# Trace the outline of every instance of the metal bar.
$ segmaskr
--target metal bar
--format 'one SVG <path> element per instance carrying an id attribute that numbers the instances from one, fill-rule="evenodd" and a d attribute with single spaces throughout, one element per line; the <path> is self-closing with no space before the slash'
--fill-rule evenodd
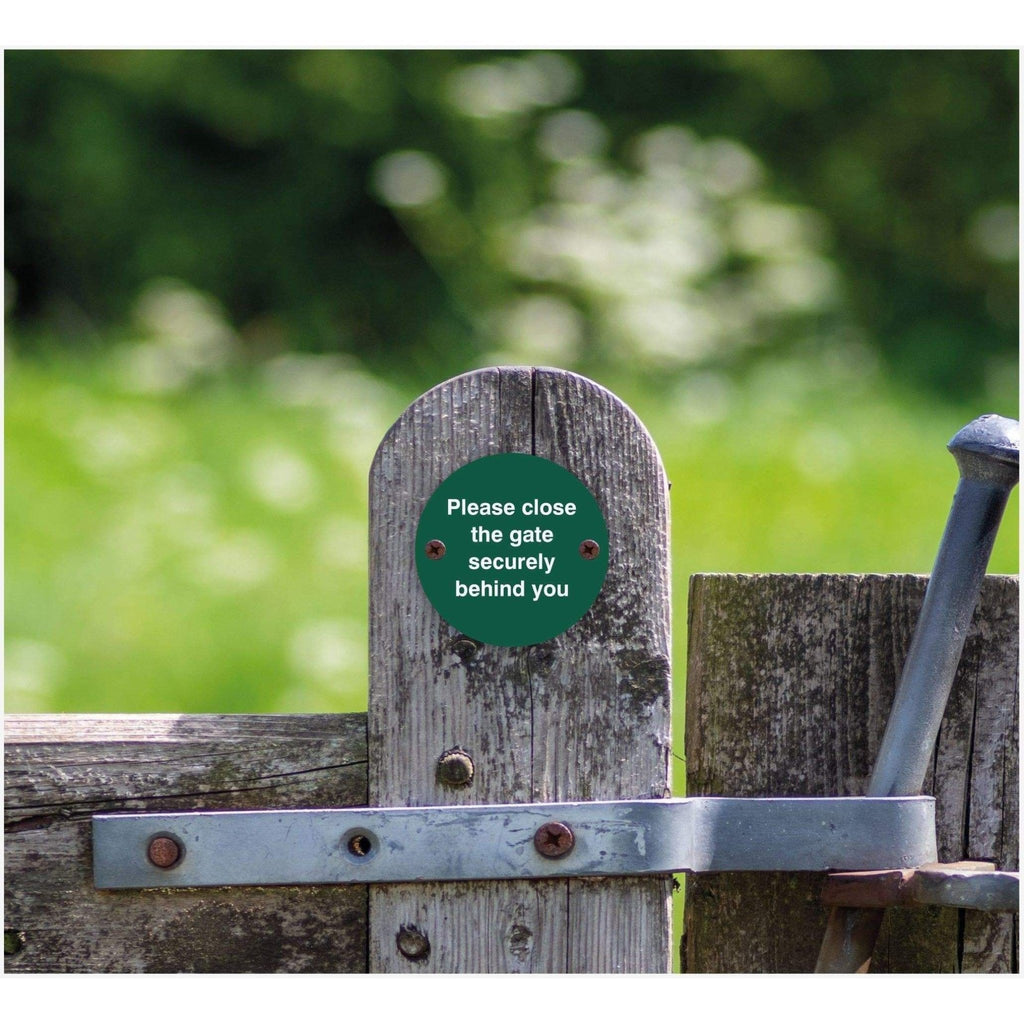
<path id="1" fill-rule="evenodd" d="M 105 815 L 93 817 L 94 884 L 100 889 L 197 886 L 366 883 L 660 874 L 689 871 L 853 870 L 885 864 L 906 868 L 935 861 L 934 802 L 931 798 L 812 798 L 768 799 L 706 798 L 549 804 Z"/>
<path id="2" fill-rule="evenodd" d="M 961 475 L 868 789 L 869 796 L 910 795 L 921 791 L 1001 518 L 1011 491 L 1019 479 L 1019 422 L 988 414 L 973 421 L 956 434 L 947 446 L 958 463 Z M 854 973 L 867 971 L 882 921 L 883 910 L 836 907 L 832 912 L 816 966 L 816 973 Z"/>
<path id="3" fill-rule="evenodd" d="M 826 882 L 821 896 L 824 905 L 867 908 L 909 907 L 935 905 L 987 911 L 1017 912 L 1019 908 L 1019 873 L 994 871 L 991 864 L 981 871 L 972 865 L 956 864 L 936 864 L 908 870 L 866 871 L 831 874 Z"/>
<path id="4" fill-rule="evenodd" d="M 940 869 L 926 869 L 913 873 L 909 885 L 909 905 L 935 905 L 988 911 L 1019 912 L 1019 874 L 1015 872 L 992 871 L 988 872 L 974 872 L 958 870 L 952 866 Z"/>

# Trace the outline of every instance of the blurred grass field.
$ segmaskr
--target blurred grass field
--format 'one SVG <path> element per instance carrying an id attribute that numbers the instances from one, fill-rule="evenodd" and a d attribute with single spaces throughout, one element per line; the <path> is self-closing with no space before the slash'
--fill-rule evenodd
<path id="1" fill-rule="evenodd" d="M 123 359 L 24 358 L 8 353 L 6 387 L 6 706 L 8 712 L 336 712 L 366 709 L 367 473 L 378 439 L 415 394 L 399 392 L 337 357 L 285 356 L 245 372 L 213 377 L 174 394 L 147 394 L 123 387 Z M 695 572 L 929 572 L 956 481 L 956 468 L 943 446 L 959 426 L 981 411 L 938 407 L 884 393 L 857 372 L 836 373 L 807 361 L 775 365 L 738 385 L 714 377 L 693 378 L 679 390 L 659 397 L 623 382 L 603 381 L 636 409 L 662 452 L 672 487 L 676 738 L 681 747 L 688 578 Z M 989 571 L 1018 571 L 1017 500 L 1014 496 Z"/>

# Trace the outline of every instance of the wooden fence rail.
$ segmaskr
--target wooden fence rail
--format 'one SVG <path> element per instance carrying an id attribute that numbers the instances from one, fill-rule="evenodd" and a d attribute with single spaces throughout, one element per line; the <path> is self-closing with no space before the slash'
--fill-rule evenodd
<path id="1" fill-rule="evenodd" d="M 98 812 L 228 810 L 366 805 L 366 715 L 6 716 L 5 721 L 5 970 L 56 972 L 365 972 L 367 968 L 367 895 L 365 887 L 286 887 L 99 891 L 92 886 L 91 815 Z"/>

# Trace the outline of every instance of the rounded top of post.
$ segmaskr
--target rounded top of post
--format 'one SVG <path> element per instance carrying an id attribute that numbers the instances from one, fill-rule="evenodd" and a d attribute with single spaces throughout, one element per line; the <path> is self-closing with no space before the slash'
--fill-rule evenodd
<path id="1" fill-rule="evenodd" d="M 947 447 L 957 461 L 963 476 L 976 479 L 984 479 L 1013 486 L 1019 478 L 1019 442 L 1020 426 L 1018 421 L 993 414 L 986 414 L 966 425 L 952 438 Z"/>

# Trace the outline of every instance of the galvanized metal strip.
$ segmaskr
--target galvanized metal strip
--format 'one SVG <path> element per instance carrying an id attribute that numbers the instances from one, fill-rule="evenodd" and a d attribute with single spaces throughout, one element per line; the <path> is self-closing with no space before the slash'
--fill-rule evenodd
<path id="1" fill-rule="evenodd" d="M 704 798 L 516 805 L 99 815 L 93 817 L 94 884 L 99 888 L 183 887 L 242 885 L 369 883 L 658 874 L 689 871 L 774 870 L 856 870 L 880 866 L 909 867 L 935 861 L 934 801 L 930 798 Z M 564 822 L 576 839 L 569 853 L 554 860 L 539 854 L 533 845 L 536 830 L 549 821 Z M 184 852 L 173 866 L 164 869 L 151 863 L 146 853 L 155 836 L 171 836 Z"/>
<path id="2" fill-rule="evenodd" d="M 985 872 L 960 871 L 940 868 L 913 871 L 910 883 L 910 891 L 913 904 L 954 907 L 994 912 L 1019 912 L 1019 874 L 1014 872 L 991 871 Z"/>

